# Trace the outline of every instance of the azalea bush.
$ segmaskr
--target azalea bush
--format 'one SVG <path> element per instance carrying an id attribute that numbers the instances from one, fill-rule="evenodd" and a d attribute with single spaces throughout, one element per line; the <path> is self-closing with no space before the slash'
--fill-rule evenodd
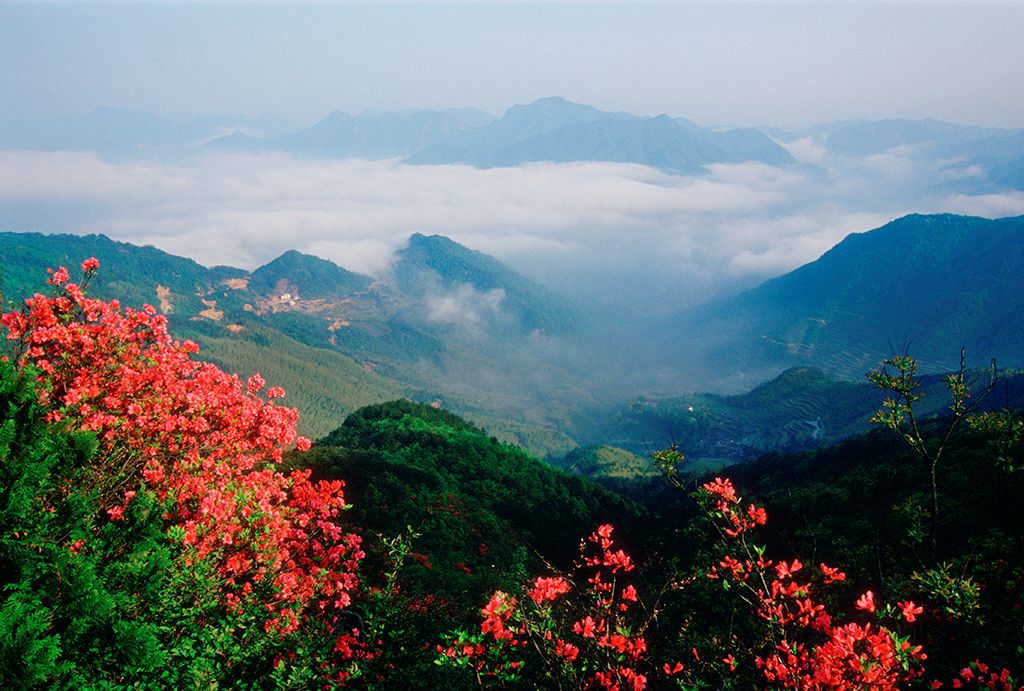
<path id="1" fill-rule="evenodd" d="M 631 559 L 613 546 L 611 526 L 602 526 L 583 543 L 597 553 L 583 558 L 584 575 L 539 577 L 516 595 L 496 591 L 482 611 L 483 619 L 478 631 L 459 631 L 447 646 L 439 646 L 439 662 L 471 670 L 483 686 L 507 686 L 531 680 L 534 685 L 567 688 L 641 689 L 658 687 L 701 688 L 710 683 L 730 688 L 746 688 L 749 684 L 780 689 L 900 689 L 922 676 L 925 653 L 901 628 L 913 624 L 924 608 L 908 600 L 884 607 L 869 590 L 856 601 L 856 620 L 836 622 L 818 593 L 847 578 L 841 570 L 824 564 L 810 570 L 798 560 L 774 561 L 766 556 L 766 548 L 752 541 L 753 532 L 768 521 L 765 509 L 741 499 L 730 481 L 718 478 L 703 485 L 697 496 L 720 535 L 718 561 L 703 572 L 706 579 L 722 584 L 723 597 L 740 599 L 755 622 L 740 635 L 741 626 L 714 633 L 680 630 L 684 641 L 688 633 L 704 647 L 704 660 L 696 644 L 673 659 L 651 660 L 645 635 L 658 608 L 645 609 L 634 586 L 622 580 L 634 567 Z M 693 583 L 693 576 L 677 579 L 675 584 Z M 718 649 L 708 650 L 707 641 L 717 640 Z"/>
<path id="2" fill-rule="evenodd" d="M 438 645 L 438 663 L 469 669 L 481 684 L 562 688 L 646 689 L 647 677 L 641 670 L 647 667 L 645 631 L 648 620 L 628 575 L 635 569 L 631 558 L 621 549 L 616 549 L 611 525 L 602 525 L 582 543 L 578 568 L 569 577 L 558 575 L 536 577 L 518 596 L 496 591 L 482 611 L 483 619 L 478 631 L 458 631 L 447 646 Z"/>
<path id="3" fill-rule="evenodd" d="M 35 294 L 21 309 L 2 313 L 2 324 L 9 347 L 5 357 L 4 472 L 9 475 L 3 506 L 6 593 L 2 615 L 8 634 L 0 640 L 10 678 L 55 681 L 73 673 L 76 651 L 62 644 L 99 625 L 105 637 L 121 642 L 122 653 L 109 674 L 127 681 L 134 671 L 164 666 L 172 658 L 194 656 L 209 662 L 191 682 L 257 679 L 266 674 L 304 684 L 310 678 L 345 679 L 352 660 L 366 654 L 346 610 L 358 585 L 360 540 L 339 521 L 346 506 L 340 481 L 311 483 L 308 471 L 282 472 L 278 466 L 285 448 L 307 449 L 310 442 L 296 435 L 297 411 L 276 403 L 285 393 L 255 375 L 245 382 L 193 357 L 198 346 L 169 337 L 164 319 L 148 306 L 139 311 L 88 297 L 62 267 L 50 274 L 51 294 Z M 92 617 L 68 618 L 82 602 L 69 599 L 75 589 L 62 586 L 70 575 L 99 579 L 109 598 Z M 82 264 L 86 284 L 99 265 L 91 258 Z"/>
<path id="4" fill-rule="evenodd" d="M 921 663 L 926 657 L 920 645 L 914 645 L 892 625 L 888 627 L 875 621 L 835 623 L 817 592 L 830 584 L 845 580 L 845 573 L 822 562 L 813 577 L 799 560 L 777 562 L 765 557 L 766 549 L 750 540 L 751 531 L 768 520 L 764 509 L 741 499 L 730 481 L 718 478 L 703 485 L 701 497 L 723 538 L 724 556 L 707 574 L 708 578 L 721 580 L 725 589 L 737 593 L 765 625 L 764 642 L 754 648 L 754 659 L 766 682 L 784 689 L 896 689 L 922 674 Z M 856 607 L 873 619 L 894 619 L 892 607 L 879 608 L 870 589 L 857 600 Z M 903 601 L 896 608 L 905 623 L 912 623 L 924 609 L 911 601 Z"/>

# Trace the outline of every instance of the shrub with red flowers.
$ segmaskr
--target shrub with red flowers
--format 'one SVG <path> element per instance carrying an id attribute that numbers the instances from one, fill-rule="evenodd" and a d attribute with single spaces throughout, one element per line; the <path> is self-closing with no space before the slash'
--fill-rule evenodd
<path id="1" fill-rule="evenodd" d="M 518 597 L 497 591 L 484 608 L 480 632 L 460 632 L 448 646 L 439 646 L 439 663 L 472 668 L 481 684 L 499 686 L 526 682 L 563 688 L 640 689 L 674 683 L 680 688 L 700 688 L 702 676 L 713 676 L 730 688 L 743 683 L 729 677 L 743 661 L 760 671 L 758 685 L 784 689 L 896 689 L 921 676 L 924 652 L 895 630 L 872 621 L 836 624 L 816 594 L 820 587 L 845 580 L 845 573 L 822 563 L 812 578 L 800 560 L 774 562 L 765 556 L 765 549 L 748 541 L 750 532 L 768 521 L 765 509 L 742 501 L 729 480 L 716 479 L 705 484 L 699 496 L 721 534 L 722 557 L 705 575 L 743 599 L 761 625 L 762 639 L 744 642 L 722 631 L 701 641 L 717 640 L 718 648 L 704 660 L 695 645 L 686 656 L 687 664 L 676 658 L 657 666 L 648 659 L 647 632 L 651 618 L 636 617 L 637 592 L 632 584 L 622 584 L 622 577 L 633 569 L 632 559 L 613 546 L 611 526 L 602 526 L 584 542 L 598 553 L 584 556 L 586 592 L 578 594 L 571 578 L 539 577 Z M 856 608 L 876 617 L 913 623 L 923 608 L 908 600 L 895 607 L 878 607 L 870 590 L 859 599 Z M 681 578 L 662 592 L 684 587 L 693 579 Z"/>
<path id="2" fill-rule="evenodd" d="M 947 686 L 937 679 L 930 684 L 931 689 L 949 688 L 958 689 L 992 689 L 1000 691 L 1021 691 L 1024 687 L 1017 683 L 1006 668 L 996 669 L 981 661 L 975 660 L 961 669 L 956 677 Z"/>
<path id="3" fill-rule="evenodd" d="M 27 299 L 22 310 L 2 313 L 2 325 L 23 376 L 33 376 L 47 424 L 93 433 L 99 448 L 85 474 L 61 489 L 64 497 L 84 489 L 99 493 L 102 522 L 131 531 L 135 504 L 156 503 L 168 540 L 178 546 L 181 565 L 197 580 L 177 586 L 211 588 L 223 611 L 241 630 L 259 629 L 271 640 L 317 633 L 332 650 L 317 669 L 330 679 L 345 675 L 345 661 L 358 655 L 359 644 L 344 615 L 358 582 L 356 571 L 361 555 L 359 538 L 343 529 L 338 520 L 346 507 L 340 481 L 311 483 L 308 471 L 282 472 L 277 468 L 285 448 L 308 449 L 309 441 L 296 435 L 297 411 L 274 402 L 285 394 L 278 386 L 266 390 L 259 374 L 243 381 L 191 356 L 199 349 L 192 341 L 177 342 L 168 335 L 165 319 L 148 306 L 140 311 L 87 297 L 83 289 L 99 266 L 95 258 L 83 262 L 84 286 L 70 282 L 66 268 L 51 272 L 52 293 Z M 275 667 L 285 669 L 295 653 L 282 643 Z M 68 546 L 74 553 L 89 549 L 89 540 L 78 539 Z M 191 625 L 204 627 L 208 613 Z"/>
<path id="4" fill-rule="evenodd" d="M 767 517 L 763 509 L 752 504 L 744 504 L 730 481 L 717 478 L 703 485 L 702 499 L 723 536 L 725 554 L 707 575 L 739 594 L 757 616 L 768 624 L 769 649 L 757 655 L 756 662 L 766 680 L 778 688 L 795 689 L 896 689 L 920 675 L 925 653 L 897 631 L 871 622 L 836 624 L 816 595 L 820 586 L 846 579 L 844 573 L 825 564 L 818 566 L 819 577 L 813 580 L 799 560 L 775 562 L 765 557 L 765 548 L 747 540 L 751 530 L 766 523 Z M 857 609 L 878 616 L 892 615 L 892 608 L 878 609 L 872 591 L 866 591 L 857 602 Z M 923 609 L 910 601 L 898 605 L 905 622 L 913 622 Z"/>
<path id="5" fill-rule="evenodd" d="M 648 623 L 639 604 L 638 592 L 626 576 L 635 568 L 631 558 L 614 544 L 612 525 L 602 525 L 581 544 L 580 561 L 573 575 L 536 577 L 518 596 L 496 591 L 482 611 L 483 619 L 478 632 L 458 632 L 447 646 L 438 646 L 438 663 L 472 669 L 480 683 L 573 689 L 580 688 L 641 690 L 647 687 L 645 630 Z"/>

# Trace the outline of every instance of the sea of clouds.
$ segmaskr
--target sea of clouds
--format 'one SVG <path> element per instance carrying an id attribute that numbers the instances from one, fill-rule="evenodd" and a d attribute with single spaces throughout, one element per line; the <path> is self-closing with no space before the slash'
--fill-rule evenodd
<path id="1" fill-rule="evenodd" d="M 496 258 L 555 288 L 597 303 L 666 311 L 692 305 L 718 294 L 735 291 L 814 260 L 848 234 L 872 229 L 908 212 L 952 212 L 996 217 L 1024 213 L 1024 193 L 973 195 L 949 186 L 949 176 L 911 150 L 897 150 L 859 160 L 834 160 L 810 138 L 789 144 L 800 164 L 783 167 L 756 164 L 714 165 L 703 175 L 675 176 L 640 165 L 592 162 L 481 169 L 463 165 L 413 166 L 394 161 L 304 159 L 282 154 L 197 154 L 169 159 L 157 157 L 106 158 L 92 152 L 0 151 L 0 230 L 107 234 L 114 239 L 155 246 L 209 265 L 224 264 L 253 269 L 291 248 L 323 257 L 365 274 L 386 271 L 392 255 L 414 232 L 441 234 Z"/>

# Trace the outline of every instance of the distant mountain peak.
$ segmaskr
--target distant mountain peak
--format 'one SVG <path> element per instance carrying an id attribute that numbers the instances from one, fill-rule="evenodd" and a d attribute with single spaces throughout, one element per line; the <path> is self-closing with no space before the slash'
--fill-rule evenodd
<path id="1" fill-rule="evenodd" d="M 251 275 L 250 288 L 260 294 L 271 294 L 282 280 L 295 286 L 304 297 L 327 297 L 365 289 L 371 281 L 369 277 L 349 271 L 331 261 L 290 249 L 268 263 L 255 270 Z"/>
<path id="2" fill-rule="evenodd" d="M 455 244 L 449 237 L 438 234 L 432 234 L 428 235 L 420 232 L 414 232 L 409 239 L 409 243 L 421 243 L 430 240 L 446 240 Z"/>
<path id="3" fill-rule="evenodd" d="M 416 232 L 409 237 L 406 247 L 420 247 L 427 248 L 431 247 L 453 249 L 457 249 L 468 252 L 475 252 L 446 236 L 439 234 L 427 234 Z"/>
<path id="4" fill-rule="evenodd" d="M 571 101 L 559 96 L 545 96 L 526 104 L 517 104 L 512 106 L 506 110 L 506 115 L 511 112 L 515 112 L 527 110 L 536 110 L 594 111 L 601 112 L 591 106 Z"/>
<path id="5" fill-rule="evenodd" d="M 428 268 L 437 273 L 445 282 L 459 281 L 471 284 L 478 288 L 491 288 L 489 277 L 501 272 L 512 272 L 508 268 L 495 258 L 464 246 L 446 236 L 438 234 L 427 235 L 417 232 L 411 235 L 405 247 L 396 253 L 397 265 L 406 267 L 419 266 Z"/>
<path id="6" fill-rule="evenodd" d="M 570 328 L 575 319 L 575 310 L 566 299 L 547 288 L 523 276 L 492 256 L 466 247 L 443 235 L 426 235 L 417 232 L 410 236 L 407 246 L 397 252 L 393 266 L 394 277 L 403 291 L 412 295 L 426 295 L 438 290 L 451 291 L 467 286 L 481 293 L 501 291 L 501 308 L 515 317 L 523 327 L 551 332 L 562 332 Z"/>

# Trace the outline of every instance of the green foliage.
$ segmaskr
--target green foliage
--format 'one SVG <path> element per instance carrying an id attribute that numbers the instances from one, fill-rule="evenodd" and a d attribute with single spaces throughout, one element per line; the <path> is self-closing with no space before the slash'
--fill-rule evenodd
<path id="1" fill-rule="evenodd" d="M 1017 413 L 1011 410 L 1004 409 L 999 411 L 992 411 L 975 414 L 968 417 L 968 422 L 971 428 L 983 435 L 997 454 L 996 459 L 1009 473 L 1020 469 L 1019 452 L 1019 446 L 1024 433 L 1024 419 Z"/>
<path id="2" fill-rule="evenodd" d="M 931 633 L 924 643 L 934 669 L 955 673 L 966 659 L 984 658 L 993 663 L 1019 669 L 1024 665 L 1020 644 L 1024 607 L 1024 563 L 1020 542 L 1024 531 L 1024 485 L 1019 473 L 1008 474 L 994 462 L 985 437 L 979 433 L 953 436 L 937 469 L 942 508 L 938 527 L 943 538 L 934 561 L 927 543 L 931 499 L 929 469 L 899 437 L 878 430 L 831 447 L 799 455 L 769 455 L 749 465 L 733 467 L 730 474 L 737 486 L 763 502 L 771 515 L 766 534 L 771 548 L 790 555 L 812 555 L 813 563 L 843 564 L 849 576 L 849 596 L 870 589 L 891 602 L 904 597 L 925 605 Z M 925 420 L 918 430 L 926 441 L 942 436 L 949 420 Z"/>
<path id="3" fill-rule="evenodd" d="M 321 673 L 304 662 L 332 657 L 335 637 L 314 620 L 287 637 L 266 632 L 266 604 L 258 599 L 246 600 L 243 609 L 227 610 L 223 598 L 224 580 L 212 560 L 199 558 L 195 547 L 184 547 L 182 528 L 167 530 L 164 519 L 168 507 L 131 470 L 136 467 L 126 449 L 117 447 L 101 452 L 93 435 L 44 421 L 32 372 L 0 360 L 0 688 L 266 688 L 273 673 L 286 676 L 294 688 L 307 688 Z M 116 521 L 107 507 L 119 504 L 126 491 L 136 492 Z M 286 655 L 291 663 L 276 668 L 274 661 Z"/>
<path id="4" fill-rule="evenodd" d="M 932 499 L 930 507 L 931 519 L 931 558 L 934 563 L 938 551 L 940 512 L 938 465 L 944 451 L 960 425 L 996 385 L 996 367 L 993 359 L 988 386 L 971 402 L 972 393 L 966 379 L 965 350 L 960 350 L 960 368 L 956 373 L 945 375 L 943 379 L 949 391 L 950 401 L 943 431 L 927 439 L 922 433 L 919 423 L 919 413 L 915 408 L 924 395 L 919 391 L 921 384 L 917 375 L 918 367 L 915 359 L 905 354 L 889 358 L 877 369 L 867 373 L 868 380 L 877 387 L 892 394 L 883 400 L 882 408 L 871 419 L 872 423 L 896 432 L 927 465 Z"/>
<path id="5" fill-rule="evenodd" d="M 979 585 L 969 576 L 952 574 L 953 565 L 946 563 L 935 569 L 929 569 L 913 574 L 912 581 L 928 595 L 933 603 L 939 607 L 940 611 L 959 622 L 981 624 L 978 611 L 981 606 L 981 591 Z"/>
<path id="6" fill-rule="evenodd" d="M 649 461 L 623 449 L 611 446 L 592 446 L 588 447 L 578 447 L 560 459 L 553 460 L 552 464 L 567 471 L 599 482 L 607 487 L 614 488 L 614 481 L 628 481 L 656 476 L 658 472 Z"/>
<path id="7" fill-rule="evenodd" d="M 881 369 L 866 373 L 868 380 L 880 389 L 893 392 L 894 396 L 885 398 L 882 409 L 876 413 L 871 422 L 897 432 L 913 448 L 920 453 L 924 453 L 924 441 L 913 420 L 913 406 L 923 395 L 918 390 L 921 384 L 917 379 L 917 363 L 913 358 L 903 355 L 887 359 Z M 903 428 L 907 417 L 911 417 L 912 431 L 907 433 Z M 895 374 L 888 371 L 889 365 L 895 369 Z"/>
<path id="8" fill-rule="evenodd" d="M 290 464 L 311 467 L 319 477 L 346 480 L 351 521 L 363 527 L 367 548 L 366 585 L 341 623 L 361 629 L 380 652 L 350 668 L 358 685 L 399 688 L 458 686 L 455 677 L 431 664 L 439 632 L 472 622 L 487 592 L 515 587 L 543 566 L 567 570 L 579 537 L 601 522 L 619 526 L 631 552 L 649 564 L 647 590 L 680 595 L 658 603 L 650 649 L 663 659 L 683 659 L 695 639 L 703 650 L 725 650 L 751 626 L 742 607 L 714 599 L 721 587 L 692 568 L 709 562 L 708 539 L 692 521 L 692 501 L 671 500 L 643 480 L 636 456 L 606 447 L 579 450 L 564 461 L 578 471 L 637 482 L 646 510 L 579 478 L 557 471 L 451 412 L 403 400 L 361 408 L 305 455 L 292 456 Z M 0 361 L 0 687 L 232 687 L 309 688 L 321 675 L 304 660 L 330 658 L 334 625 L 313 619 L 286 640 L 267 633 L 265 612 L 255 605 L 225 612 L 218 572 L 183 546 L 181 530 L 166 530 L 162 503 L 132 473 L 123 448 L 99 450 L 95 436 L 43 421 L 32 374 Z M 772 517 L 766 538 L 775 553 L 844 565 L 851 575 L 845 597 L 869 587 L 891 601 L 910 596 L 927 605 L 928 651 L 937 662 L 975 657 L 1022 666 L 1024 479 L 1015 471 L 1024 422 L 1013 410 L 971 414 L 981 397 L 972 397 L 964 371 L 928 381 L 918 376 L 916 360 L 899 356 L 868 377 L 874 386 L 891 390 L 874 421 L 897 435 L 870 434 L 804 456 L 771 456 L 733 470 L 734 477 L 767 503 Z M 293 402 L 320 411 L 312 429 L 325 429 L 354 405 L 399 392 L 343 355 L 303 345 L 254 320 L 243 338 L 209 331 L 207 352 L 229 366 L 256 367 L 299 392 Z M 763 421 L 804 415 L 804 402 L 786 399 L 809 391 L 827 408 L 832 394 L 861 389 L 806 371 L 793 371 L 748 395 L 690 411 L 694 399 L 680 400 L 673 411 L 703 433 L 744 413 Z M 655 453 L 655 464 L 677 488 L 692 482 L 679 449 Z M 952 394 L 946 417 L 931 419 L 922 394 L 943 386 Z M 138 492 L 118 522 L 106 511 L 125 490 Z M 953 436 L 961 419 L 970 422 L 974 434 Z M 799 410 L 765 412 L 790 405 Z"/>
<path id="9" fill-rule="evenodd" d="M 152 672 L 165 661 L 159 625 L 147 615 L 160 599 L 163 572 L 170 560 L 170 547 L 161 531 L 162 523 L 154 496 L 142 490 L 131 505 L 128 528 L 113 524 L 103 515 L 104 497 L 121 485 L 122 479 L 95 470 L 97 462 L 95 439 L 89 434 L 63 431 L 42 422 L 34 385 L 7 363 L 0 363 L 0 564 L 2 635 L 0 639 L 0 686 L 23 687 L 54 683 L 81 688 L 100 678 L 115 680 Z"/>
<path id="10" fill-rule="evenodd" d="M 548 558 L 574 553 L 578 533 L 584 532 L 596 521 L 638 515 L 635 506 L 581 479 L 562 474 L 510 444 L 504 444 L 468 422 L 447 411 L 403 400 L 364 408 L 349 416 L 343 425 L 318 443 L 315 448 L 328 457 L 319 456 L 314 467 L 347 480 L 357 513 L 364 510 L 368 528 L 393 535 L 411 524 L 429 540 L 439 531 L 429 531 L 418 525 L 422 519 L 437 524 L 446 542 L 461 534 L 466 542 L 464 555 L 485 570 L 516 555 L 515 541 L 530 545 Z M 579 527 L 583 531 L 551 530 L 551 525 Z M 468 554 L 479 551 L 480 544 L 488 545 L 486 556 Z M 370 501 L 357 501 L 365 492 Z"/>
<path id="11" fill-rule="evenodd" d="M 637 506 L 581 478 L 563 474 L 514 446 L 501 442 L 452 412 L 402 400 L 365 407 L 349 416 L 343 425 L 316 443 L 311 451 L 290 460 L 311 467 L 319 477 L 344 479 L 352 523 L 363 526 L 369 573 L 386 573 L 397 565 L 400 585 L 398 598 L 407 604 L 399 617 L 392 601 L 387 630 L 380 636 L 410 653 L 403 666 L 415 666 L 424 679 L 452 673 L 432 666 L 433 652 L 416 648 L 424 641 L 436 640 L 455 623 L 473 621 L 486 594 L 497 589 L 512 589 L 547 561 L 568 568 L 577 550 L 579 537 L 601 522 L 616 522 L 628 537 L 644 535 L 645 514 Z M 368 622 L 379 621 L 381 603 L 372 597 L 359 605 Z M 393 537 L 412 533 L 417 536 L 396 544 Z M 377 585 L 386 592 L 395 585 L 386 579 Z"/>

